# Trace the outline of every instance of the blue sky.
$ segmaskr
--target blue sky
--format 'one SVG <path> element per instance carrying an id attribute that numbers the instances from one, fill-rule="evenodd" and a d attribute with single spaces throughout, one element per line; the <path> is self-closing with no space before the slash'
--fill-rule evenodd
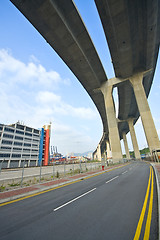
<path id="1" fill-rule="evenodd" d="M 51 144 L 58 147 L 59 151 L 64 154 L 72 152 L 77 152 L 94 151 L 102 135 L 102 123 L 98 112 L 91 99 L 73 74 L 54 51 L 34 28 L 14 6 L 9 0 L 1 0 L 0 28 L 1 32 L 0 45 L 0 122 L 6 124 L 11 124 L 19 120 L 32 127 L 39 128 L 52 121 L 52 131 Z M 108 78 L 114 77 L 114 73 L 107 45 L 95 5 L 93 0 L 76 0 L 75 3 L 81 15 L 99 55 L 102 62 Z M 153 85 L 149 97 L 149 103 L 158 133 L 160 136 L 160 115 L 158 107 L 160 100 L 160 85 L 159 81 L 160 75 L 160 59 L 158 63 Z M 140 119 L 135 127 L 140 149 L 147 146 Z M 130 133 L 127 137 L 129 144 L 129 149 L 133 150 L 130 138 Z M 118 104 L 117 99 L 115 94 L 116 105 Z"/>

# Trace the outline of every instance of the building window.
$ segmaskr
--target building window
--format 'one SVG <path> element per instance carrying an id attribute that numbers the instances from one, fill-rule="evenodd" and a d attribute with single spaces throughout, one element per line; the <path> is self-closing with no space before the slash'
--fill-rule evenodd
<path id="1" fill-rule="evenodd" d="M 10 132 L 14 132 L 14 129 L 12 129 L 7 127 L 6 126 L 4 130 Z"/>
<path id="2" fill-rule="evenodd" d="M 30 149 L 28 149 L 24 148 L 23 151 L 31 152 L 30 151 Z"/>
<path id="3" fill-rule="evenodd" d="M 24 132 L 17 130 L 16 129 L 16 133 L 19 134 L 24 135 Z"/>
<path id="4" fill-rule="evenodd" d="M 35 129 L 34 128 L 34 133 L 39 134 L 40 131 Z"/>
<path id="5" fill-rule="evenodd" d="M 16 138 L 14 139 L 23 140 L 23 137 L 17 136 L 14 137 Z"/>
<path id="6" fill-rule="evenodd" d="M 21 154 L 12 154 L 12 158 L 20 158 L 21 156 Z"/>
<path id="7" fill-rule="evenodd" d="M 29 138 L 24 138 L 24 140 L 31 141 L 33 140 Z"/>
<path id="8" fill-rule="evenodd" d="M 33 134 L 34 137 L 39 138 L 39 135 Z"/>
<path id="9" fill-rule="evenodd" d="M 36 155 L 31 155 L 31 158 L 36 158 L 38 156 Z"/>
<path id="10" fill-rule="evenodd" d="M 14 142 L 14 145 L 17 145 L 22 146 L 22 143 L 20 142 Z"/>
<path id="11" fill-rule="evenodd" d="M 22 150 L 22 148 L 18 148 L 14 147 L 13 150 L 20 151 Z"/>
<path id="12" fill-rule="evenodd" d="M 22 125 L 17 124 L 16 128 L 19 129 L 24 130 L 24 126 Z"/>
<path id="13" fill-rule="evenodd" d="M 25 143 L 24 142 L 24 146 L 32 147 L 31 146 L 31 144 Z"/>
<path id="14" fill-rule="evenodd" d="M 36 144 L 32 144 L 32 147 L 38 147 L 38 145 Z"/>
<path id="15" fill-rule="evenodd" d="M 1 149 L 4 149 L 11 150 L 11 147 L 9 147 L 1 146 Z"/>
<path id="16" fill-rule="evenodd" d="M 32 128 L 26 127 L 26 131 L 31 132 L 32 132 Z"/>
<path id="17" fill-rule="evenodd" d="M 2 153 L 0 155 L 1 159 L 2 157 L 6 158 L 4 157 L 9 158 L 10 156 L 10 154 Z"/>
<path id="18" fill-rule="evenodd" d="M 9 138 L 13 139 L 13 135 L 5 134 L 4 132 L 3 137 L 8 138 Z"/>
<path id="19" fill-rule="evenodd" d="M 33 136 L 31 135 L 33 134 L 25 132 L 25 135 L 29 136 Z"/>
<path id="20" fill-rule="evenodd" d="M 12 141 L 2 140 L 2 144 L 12 145 Z"/>

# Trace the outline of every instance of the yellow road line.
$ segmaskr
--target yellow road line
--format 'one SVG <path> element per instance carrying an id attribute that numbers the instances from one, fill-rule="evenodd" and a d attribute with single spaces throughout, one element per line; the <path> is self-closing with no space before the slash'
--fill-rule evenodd
<path id="1" fill-rule="evenodd" d="M 149 240 L 150 232 L 151 220 L 152 216 L 153 200 L 153 191 L 154 187 L 153 174 L 153 168 L 152 171 L 152 176 L 151 191 L 150 197 L 149 208 L 148 213 L 147 220 L 145 228 L 145 232 L 144 237 L 143 239 L 145 240 Z"/>
<path id="2" fill-rule="evenodd" d="M 6 202 L 0 204 L 0 207 L 6 205 L 16 202 L 26 199 L 32 197 L 39 195 L 44 193 L 49 192 L 56 189 L 60 189 L 59 188 L 67 186 L 77 182 L 79 182 L 82 180 L 76 180 L 76 181 L 69 183 L 64 184 L 50 189 L 44 190 L 40 192 L 28 195 L 28 196 L 17 198 L 17 199 Z"/>
<path id="3" fill-rule="evenodd" d="M 96 174 L 94 176 L 84 177 L 83 179 L 85 180 L 99 175 L 103 174 L 107 172 L 107 173 L 111 171 L 115 170 L 128 165 L 132 163 L 128 163 L 125 165 L 121 166 L 108 170 L 107 171 Z"/>
<path id="4" fill-rule="evenodd" d="M 9 202 L 0 203 L 0 207 L 3 206 L 16 202 L 26 199 L 30 198 L 31 197 L 37 196 L 41 194 L 49 192 L 54 190 L 57 189 L 73 184 L 81 181 L 83 179 L 81 179 L 68 183 L 52 188 L 45 190 L 42 191 L 37 193 L 31 194 L 27 196 L 18 198 L 17 199 L 8 201 Z M 84 177 L 84 178 L 82 177 L 84 180 L 90 178 L 97 176 L 101 174 L 105 174 L 104 173 L 112 171 L 125 166 L 131 163 L 128 163 L 128 164 L 121 166 L 120 166 L 116 168 L 111 169 L 107 171 L 96 174 L 93 175 L 88 177 Z"/>
<path id="5" fill-rule="evenodd" d="M 134 238 L 134 240 L 138 240 L 140 236 L 142 225 L 146 209 L 147 205 L 147 204 L 149 193 L 151 178 L 151 166 L 150 169 L 150 173 L 148 183 L 148 185 L 145 198 L 143 206 L 139 220 L 136 231 Z"/>

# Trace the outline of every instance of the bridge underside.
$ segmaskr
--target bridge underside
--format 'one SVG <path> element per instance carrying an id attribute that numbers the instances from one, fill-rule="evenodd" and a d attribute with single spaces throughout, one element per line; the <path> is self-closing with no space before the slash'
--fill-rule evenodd
<path id="1" fill-rule="evenodd" d="M 146 96 L 148 97 L 152 83 L 156 65 L 159 47 L 160 37 L 160 30 L 158 26 L 160 25 L 160 1 L 156 0 L 139 0 L 131 1 L 121 0 L 117 1 L 113 0 L 95 0 L 96 4 L 108 44 L 115 73 L 115 77 L 119 80 L 118 84 L 112 85 L 118 87 L 119 104 L 118 121 L 119 141 L 129 130 L 128 119 L 133 119 L 134 125 L 140 115 L 139 107 L 133 86 L 130 79 L 138 73 L 144 72 L 150 70 L 151 71 L 143 76 L 143 84 Z M 18 8 L 40 33 L 63 60 L 79 80 L 94 102 L 101 116 L 103 124 L 103 135 L 100 144 L 102 153 L 106 150 L 106 142 L 111 137 L 108 117 L 109 117 L 106 107 L 105 97 L 101 87 L 106 84 L 110 84 L 111 80 L 108 80 L 92 41 L 74 4 L 71 0 L 66 1 L 62 0 L 10 0 Z"/>
<path id="2" fill-rule="evenodd" d="M 153 79 L 158 55 L 160 39 L 160 1 L 155 0 L 151 1 L 152 0 L 147 1 L 143 0 L 127 1 L 122 0 L 118 1 L 110 0 L 95 0 L 95 1 L 103 27 L 110 51 L 112 61 L 116 77 L 122 79 L 128 78 L 135 75 L 136 73 L 152 69 L 153 70 L 143 77 L 143 84 L 147 98 L 148 97 Z M 119 105 L 118 119 L 127 121 L 127 119 L 133 118 L 135 123 L 140 115 L 132 86 L 129 80 L 118 85 L 117 86 L 118 89 Z M 124 131 L 126 134 L 129 130 L 128 122 L 119 122 L 118 125 L 121 140 Z M 103 144 L 105 149 L 105 141 Z"/>

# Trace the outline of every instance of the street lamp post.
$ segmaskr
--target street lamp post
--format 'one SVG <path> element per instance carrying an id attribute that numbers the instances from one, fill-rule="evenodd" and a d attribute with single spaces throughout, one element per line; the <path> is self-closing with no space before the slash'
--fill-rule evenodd
<path id="1" fill-rule="evenodd" d="M 0 173 L 1 175 L 2 164 L 5 160 L 6 159 L 3 159 L 0 164 Z"/>
<path id="2" fill-rule="evenodd" d="M 40 173 L 39 182 L 41 182 L 41 178 L 42 166 L 42 162 L 41 160 L 40 167 Z"/>
<path id="3" fill-rule="evenodd" d="M 53 161 L 53 181 L 54 179 L 55 173 L 54 160 Z"/>
<path id="4" fill-rule="evenodd" d="M 21 184 L 21 188 L 23 184 L 24 171 L 25 163 L 26 159 L 24 159 L 22 171 L 22 175 Z"/>

